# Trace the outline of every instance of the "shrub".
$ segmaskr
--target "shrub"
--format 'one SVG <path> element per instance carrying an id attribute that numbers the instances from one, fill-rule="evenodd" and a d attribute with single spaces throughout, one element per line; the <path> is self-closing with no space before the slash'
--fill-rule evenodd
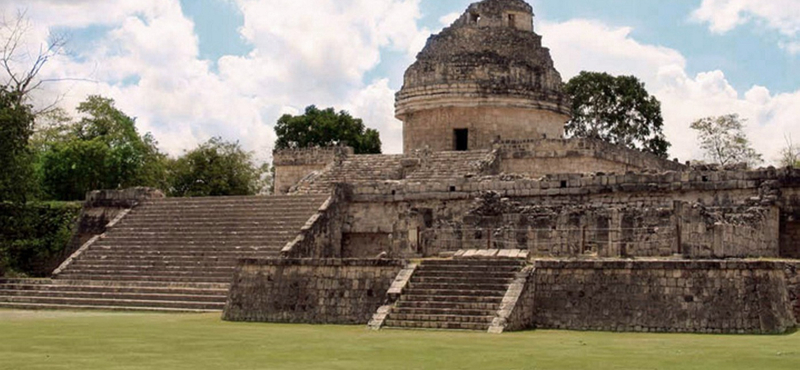
<path id="1" fill-rule="evenodd" d="M 5 203 L 0 203 L 0 273 L 12 273 L 40 277 L 47 276 L 67 257 L 75 223 L 80 214 L 82 204 L 74 202 L 52 202 L 48 203 L 31 203 L 24 205 Z"/>

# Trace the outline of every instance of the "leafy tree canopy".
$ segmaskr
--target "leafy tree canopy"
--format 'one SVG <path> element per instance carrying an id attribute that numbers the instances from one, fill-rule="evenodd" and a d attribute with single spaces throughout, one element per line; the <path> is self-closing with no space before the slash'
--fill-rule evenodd
<path id="1" fill-rule="evenodd" d="M 54 200 L 82 200 L 87 191 L 98 189 L 113 189 L 137 186 L 166 187 L 166 156 L 158 151 L 156 142 L 151 134 L 139 135 L 135 126 L 135 120 L 116 108 L 113 100 L 98 96 L 89 96 L 87 100 L 78 106 L 77 111 L 83 115 L 79 121 L 69 125 L 67 130 L 53 128 L 57 133 L 54 137 L 56 141 L 40 145 L 43 151 L 40 166 L 40 175 L 44 189 Z"/>
<path id="2" fill-rule="evenodd" d="M 305 114 L 297 116 L 283 115 L 278 121 L 275 128 L 278 138 L 275 144 L 275 149 L 286 149 L 322 146 L 347 145 L 353 147 L 356 154 L 381 154 L 381 143 L 378 131 L 366 128 L 361 119 L 354 118 L 346 111 L 337 112 L 332 108 L 321 110 L 312 105 L 306 108 Z"/>
<path id="3" fill-rule="evenodd" d="M 566 126 L 566 134 L 574 137 L 593 138 L 666 157 L 671 144 L 667 142 L 663 130 L 664 126 L 660 102 L 646 91 L 644 84 L 633 76 L 612 76 L 606 73 L 590 72 L 584 71 L 569 81 L 564 89 L 572 97 L 572 119 Z"/>
<path id="4" fill-rule="evenodd" d="M 264 167 L 256 166 L 253 162 L 252 153 L 244 151 L 238 142 L 226 142 L 219 138 L 213 138 L 184 155 L 173 162 L 170 167 L 170 187 L 169 192 L 171 196 L 188 197 L 240 195 L 253 195 L 259 193 L 264 187 L 262 180 Z"/>
<path id="5" fill-rule="evenodd" d="M 20 92 L 10 91 L 4 87 L 0 87 L 0 163 L 4 164 L 0 173 L 0 201 L 11 201 L 24 203 L 29 195 L 30 184 L 33 180 L 33 171 L 30 165 L 32 156 L 28 146 L 29 139 L 33 133 L 34 116 L 30 106 L 22 102 L 19 96 Z"/>
<path id="6" fill-rule="evenodd" d="M 730 114 L 725 116 L 703 118 L 692 123 L 690 127 L 698 132 L 700 145 L 709 161 L 723 166 L 741 163 L 745 163 L 750 167 L 754 167 L 763 162 L 762 157 L 752 146 L 743 130 L 745 126 L 746 119 L 740 118 L 738 114 Z"/>

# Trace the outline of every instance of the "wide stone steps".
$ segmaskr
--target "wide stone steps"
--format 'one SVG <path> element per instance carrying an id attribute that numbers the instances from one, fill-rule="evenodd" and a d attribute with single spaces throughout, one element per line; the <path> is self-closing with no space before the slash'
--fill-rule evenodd
<path id="1" fill-rule="evenodd" d="M 115 269 L 119 268 L 126 269 L 140 269 L 155 268 L 178 269 L 184 268 L 188 269 L 203 268 L 210 270 L 221 269 L 225 270 L 234 268 L 237 260 L 231 260 L 224 264 L 220 263 L 216 260 L 210 260 L 206 262 L 185 261 L 172 261 L 163 259 L 157 260 L 143 261 L 139 260 L 133 261 L 126 259 L 108 260 L 110 259 L 83 259 L 74 263 L 74 267 L 86 268 Z"/>
<path id="2" fill-rule="evenodd" d="M 455 275 L 453 271 L 425 270 L 419 270 L 414 273 L 414 278 L 432 278 L 455 279 L 483 278 L 492 279 L 512 279 L 515 274 L 512 272 L 482 272 L 476 276 L 466 272 L 459 275 L 457 270 Z"/>
<path id="3" fill-rule="evenodd" d="M 398 313 L 392 314 L 392 320 L 405 321 L 440 321 L 452 323 L 465 323 L 486 324 L 488 330 L 488 324 L 490 324 L 494 318 L 494 315 L 486 315 L 476 316 L 455 314 L 457 313 L 449 314 L 439 314 L 405 313 L 409 311 L 404 310 L 403 313 Z"/>
<path id="4" fill-rule="evenodd" d="M 475 292 L 501 292 L 504 294 L 508 284 L 482 284 L 455 280 L 452 282 L 426 283 L 422 282 L 411 282 L 408 289 L 421 292 L 426 291 L 444 290 L 456 292 L 470 291 Z"/>
<path id="5" fill-rule="evenodd" d="M 22 309 L 81 309 L 126 310 L 180 312 L 208 312 L 221 310 L 224 305 L 229 284 L 184 284 L 173 282 L 167 284 L 154 282 L 127 283 L 114 281 L 90 280 L 15 279 L 0 279 L 0 307 Z"/>
<path id="6" fill-rule="evenodd" d="M 501 300 L 497 300 L 489 302 L 457 301 L 400 301 L 396 302 L 395 306 L 411 309 L 433 309 L 456 310 L 492 310 L 496 311 L 497 307 Z"/>
<path id="7" fill-rule="evenodd" d="M 514 277 L 525 265 L 524 260 L 512 259 L 486 259 L 425 260 L 417 267 L 401 295 L 388 314 L 384 322 L 384 327 L 397 328 L 467 330 L 488 330 L 498 311 L 501 303 Z"/>
<path id="8" fill-rule="evenodd" d="M 126 299 L 118 297 L 110 298 L 83 298 L 61 297 L 21 296 L 0 296 L 0 308 L 2 303 L 23 304 L 69 305 L 90 306 L 120 306 L 127 307 L 131 309 L 136 307 L 157 308 L 185 309 L 194 310 L 220 310 L 224 307 L 224 303 L 219 303 L 188 301 L 174 301 L 146 300 Z"/>
<path id="9" fill-rule="evenodd" d="M 158 257 L 162 259 L 168 258 L 183 259 L 192 259 L 196 258 L 200 259 L 217 258 L 227 261 L 232 259 L 251 258 L 262 256 L 274 256 L 276 252 L 280 251 L 280 248 L 270 248 L 266 247 L 258 250 L 246 249 L 229 250 L 216 248 L 192 249 L 193 248 L 171 249 L 167 248 L 161 249 L 142 249 L 138 250 L 130 249 L 124 249 L 100 252 L 94 251 L 81 256 L 81 260 L 86 259 L 120 259 L 129 258 L 133 259 L 142 258 L 154 258 Z"/>
<path id="10" fill-rule="evenodd" d="M 402 311 L 404 315 L 413 316 L 423 316 L 435 318 L 452 316 L 467 317 L 486 317 L 493 318 L 498 310 L 494 307 L 487 308 L 485 309 L 463 308 L 457 308 L 447 307 L 441 308 L 419 307 L 403 307 Z M 394 317 L 399 320 L 402 315 L 398 315 Z M 421 320 L 425 321 L 429 321 L 432 319 L 428 318 Z M 411 320 L 415 320 L 413 317 Z"/>
<path id="11" fill-rule="evenodd" d="M 179 222 L 165 222 L 153 221 L 134 223 L 126 223 L 124 227 L 118 227 L 114 228 L 114 233 L 134 230 L 144 232 L 183 231 L 201 231 L 210 229 L 231 232 L 235 232 L 262 231 L 266 228 L 275 229 L 280 229 L 289 226 L 293 226 L 299 222 L 305 223 L 308 219 L 307 215 L 293 220 L 289 219 L 274 220 L 274 222 L 254 223 L 247 224 L 227 221 L 223 223 L 203 222 L 193 222 L 189 221 Z"/>
<path id="12" fill-rule="evenodd" d="M 218 303 L 225 300 L 225 295 L 218 296 L 206 295 L 195 295 L 155 294 L 112 292 L 73 291 L 35 291 L 35 297 L 60 298 L 99 299 L 116 299 L 146 301 L 168 301 L 173 302 L 187 300 L 194 302 Z M 32 290 L 3 290 L 4 296 L 10 296 L 31 297 Z"/>
<path id="13" fill-rule="evenodd" d="M 444 287 L 437 289 L 409 289 L 409 295 L 422 295 L 445 296 L 460 296 L 464 297 L 468 296 L 487 297 L 502 297 L 506 292 L 502 290 L 481 290 L 459 289 L 451 289 Z"/>
<path id="14" fill-rule="evenodd" d="M 128 311 L 157 312 L 162 313 L 166 312 L 183 313 L 208 313 L 219 312 L 221 309 L 197 309 L 183 308 L 161 307 L 141 307 L 119 306 L 86 305 L 64 304 L 60 303 L 54 304 L 30 303 L 0 302 L 0 308 L 19 310 L 63 310 L 78 311 L 91 310 L 114 311 Z"/>
<path id="15" fill-rule="evenodd" d="M 207 291 L 226 291 L 230 288 L 230 283 L 183 283 L 165 284 L 158 282 L 146 282 L 124 283 L 113 281 L 91 280 L 74 280 L 52 279 L 9 278 L 0 278 L 0 284 L 9 284 L 17 286 L 24 285 L 40 285 L 67 286 L 71 287 L 78 286 L 107 287 L 112 287 L 118 289 L 149 288 L 158 289 L 169 289 L 170 291 L 176 289 L 189 289 Z"/>
<path id="16" fill-rule="evenodd" d="M 448 265 L 431 266 L 421 267 L 419 272 L 456 273 L 460 272 L 465 273 L 480 273 L 505 274 L 511 276 L 519 267 L 515 265 L 476 265 L 472 266 L 468 265 L 452 265 L 448 264 Z"/>
<path id="17" fill-rule="evenodd" d="M 482 331 L 487 331 L 491 323 L 473 322 L 436 321 L 423 321 L 403 320 L 387 319 L 385 322 L 384 327 L 390 329 L 404 329 L 451 330 L 459 330 Z"/>
<path id="18" fill-rule="evenodd" d="M 169 215 L 173 217 L 169 221 L 176 222 L 199 222 L 208 221 L 210 214 L 217 218 L 224 219 L 228 221 L 243 221 L 243 222 L 267 218 L 289 220 L 295 220 L 306 215 L 308 210 L 316 210 L 312 207 L 301 207 L 291 210 L 287 209 L 277 210 L 228 209 L 217 211 L 210 209 L 185 210 L 177 209 L 167 209 L 155 211 L 152 210 L 136 212 L 136 223 L 145 223 L 157 220 L 165 215 Z"/>
<path id="19" fill-rule="evenodd" d="M 465 296 L 453 295 L 427 295 L 414 292 L 409 292 L 402 295 L 399 302 L 433 302 L 456 303 L 486 303 L 499 304 L 502 300 L 502 296 L 498 295 L 490 296 L 483 296 L 469 295 Z"/>
<path id="20" fill-rule="evenodd" d="M 230 283 L 232 279 L 232 274 L 227 274 L 223 276 L 210 276 L 206 275 L 202 276 L 193 275 L 185 276 L 174 274 L 145 275 L 133 274 L 126 275 L 122 274 L 114 274 L 108 273 L 104 274 L 86 273 L 64 273 L 59 275 L 59 279 L 84 280 L 101 280 L 127 282 L 140 282 L 144 281 L 151 282 L 161 282 L 168 283 L 172 282 L 181 283 Z"/>
<path id="21" fill-rule="evenodd" d="M 302 227 L 327 199 L 328 195 L 307 196 L 194 198 L 150 200 L 142 202 L 60 272 L 56 278 L 47 282 L 0 280 L 0 307 L 94 309 L 207 312 L 222 310 L 237 262 L 246 258 L 272 258 L 278 256 L 281 249 L 298 235 Z"/>
<path id="22" fill-rule="evenodd" d="M 505 285 L 509 283 L 513 280 L 513 276 L 506 277 L 506 276 L 499 277 L 471 276 L 473 275 L 453 277 L 455 276 L 444 275 L 446 276 L 414 276 L 414 283 L 449 284 L 467 283 L 476 284 L 499 285 Z"/>
<path id="23" fill-rule="evenodd" d="M 105 294 L 109 293 L 128 294 L 139 294 L 173 296 L 177 295 L 197 297 L 200 296 L 208 296 L 217 299 L 224 298 L 228 292 L 227 285 L 222 285 L 225 287 L 196 288 L 190 287 L 188 283 L 185 287 L 172 286 L 174 287 L 162 286 L 150 286 L 142 284 L 132 285 L 126 285 L 115 282 L 104 282 L 108 285 L 97 285 L 97 282 L 85 282 L 75 281 L 75 284 L 35 283 L 16 283 L 0 284 L 0 288 L 3 292 L 20 291 L 37 291 L 43 294 L 42 292 L 85 292 Z"/>
<path id="24" fill-rule="evenodd" d="M 229 275 L 234 272 L 235 266 L 220 267 L 218 266 L 209 267 L 197 266 L 172 266 L 120 265 L 116 266 L 98 265 L 81 265 L 74 268 L 70 273 L 77 274 L 107 274 L 111 273 L 128 274 L 152 274 L 175 275 L 189 275 L 216 276 Z"/>

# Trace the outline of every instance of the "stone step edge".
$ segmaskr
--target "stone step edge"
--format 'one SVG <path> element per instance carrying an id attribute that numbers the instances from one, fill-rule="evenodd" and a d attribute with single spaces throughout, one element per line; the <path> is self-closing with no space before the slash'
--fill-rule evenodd
<path id="1" fill-rule="evenodd" d="M 152 312 L 175 313 L 213 313 L 222 312 L 222 309 L 198 309 L 178 308 L 156 307 L 138 307 L 116 306 L 71 305 L 24 303 L 20 303 L 0 302 L 0 309 L 46 310 L 82 311 L 116 311 L 139 312 Z"/>
<path id="2" fill-rule="evenodd" d="M 196 283 L 186 282 L 122 282 L 113 280 L 93 279 L 32 279 L 0 278 L 0 284 L 17 284 L 21 283 L 30 284 L 44 284 L 64 286 L 78 285 L 89 286 L 108 286 L 131 287 L 149 287 L 168 288 L 172 287 L 183 288 L 190 288 L 230 289 L 230 283 L 206 283 L 200 282 Z"/>
<path id="3" fill-rule="evenodd" d="M 141 307 L 155 307 L 158 305 L 172 305 L 176 306 L 185 305 L 218 305 L 223 306 L 225 302 L 212 302 L 182 301 L 149 300 L 125 299 L 106 299 L 84 298 L 58 297 L 30 296 L 18 296 L 17 298 L 21 298 L 27 300 L 55 300 L 79 303 L 84 303 L 84 305 L 94 305 L 90 302 L 101 301 L 108 301 L 114 304 L 100 304 L 102 305 L 113 306 L 117 303 L 134 303 L 145 304 Z M 10 302 L 3 299 L 15 298 L 14 296 L 6 296 L 0 295 L 0 302 L 5 303 L 36 303 L 34 302 Z M 153 304 L 153 306 L 147 306 L 147 304 Z"/>
<path id="4" fill-rule="evenodd" d="M 143 298 L 129 299 L 135 301 L 174 301 L 181 302 L 185 301 L 189 302 L 216 303 L 220 302 L 224 303 L 228 295 L 207 295 L 172 293 L 148 293 L 126 292 L 96 291 L 64 290 L 28 290 L 8 289 L 6 290 L 0 290 L 0 297 L 35 297 L 58 298 L 108 299 L 117 299 L 127 297 L 141 297 Z M 96 298 L 84 297 L 77 297 L 77 295 L 96 296 Z M 143 299 L 145 296 L 153 299 Z M 11 293 L 21 293 L 19 294 L 9 294 Z"/>

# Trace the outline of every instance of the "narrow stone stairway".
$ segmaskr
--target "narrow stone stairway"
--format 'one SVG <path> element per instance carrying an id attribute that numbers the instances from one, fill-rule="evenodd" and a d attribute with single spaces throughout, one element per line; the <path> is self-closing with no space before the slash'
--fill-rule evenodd
<path id="1" fill-rule="evenodd" d="M 103 309 L 205 312 L 222 310 L 236 264 L 241 258 L 265 258 L 278 257 L 280 250 L 298 235 L 301 228 L 327 199 L 324 195 L 308 196 L 172 198 L 145 201 L 135 208 L 101 238 L 81 253 L 52 279 L 0 279 L 0 307 L 39 309 L 63 308 L 74 309 L 98 308 Z"/>
<path id="2" fill-rule="evenodd" d="M 524 259 L 480 258 L 476 259 L 425 260 L 417 267 L 404 291 L 387 316 L 383 327 L 388 328 L 474 330 L 487 331 L 497 315 L 507 290 L 517 274 L 526 264 Z"/>

